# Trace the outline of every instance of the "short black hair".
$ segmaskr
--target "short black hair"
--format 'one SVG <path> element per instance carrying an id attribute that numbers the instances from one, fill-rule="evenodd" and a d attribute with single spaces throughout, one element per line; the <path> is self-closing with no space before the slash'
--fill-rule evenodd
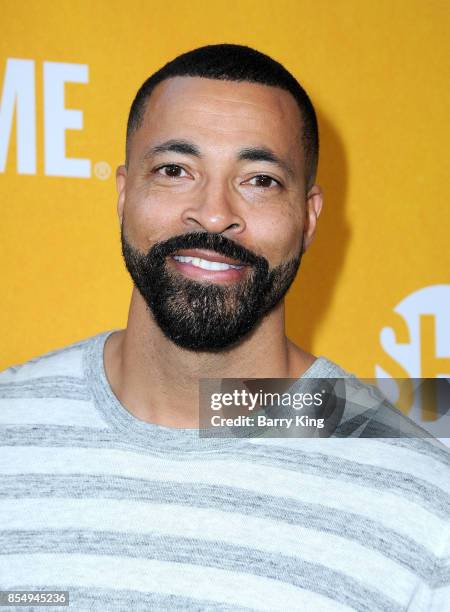
<path id="1" fill-rule="evenodd" d="M 265 54 L 247 46 L 232 44 L 216 44 L 200 47 L 177 56 L 148 78 L 139 89 L 130 108 L 127 126 L 126 141 L 126 165 L 128 166 L 130 138 L 142 123 L 148 99 L 156 85 L 169 78 L 179 76 L 186 76 L 255 83 L 278 87 L 291 93 L 299 106 L 303 123 L 302 143 L 304 150 L 306 187 L 308 191 L 314 182 L 317 170 L 319 146 L 318 124 L 313 104 L 303 87 L 283 65 Z"/>

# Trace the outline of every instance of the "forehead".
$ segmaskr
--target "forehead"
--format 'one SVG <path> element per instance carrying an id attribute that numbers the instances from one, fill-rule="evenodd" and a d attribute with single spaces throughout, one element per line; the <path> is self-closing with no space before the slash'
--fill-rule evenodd
<path id="1" fill-rule="evenodd" d="M 198 77 L 173 77 L 158 84 L 153 91 L 147 103 L 142 124 L 133 137 L 132 144 L 135 154 L 153 142 L 173 138 L 185 138 L 202 145 L 216 148 L 233 146 L 240 147 L 248 145 L 266 145 L 292 158 L 301 157 L 301 147 L 302 119 L 297 103 L 290 93 L 280 88 L 253 83 L 215 80 Z"/>

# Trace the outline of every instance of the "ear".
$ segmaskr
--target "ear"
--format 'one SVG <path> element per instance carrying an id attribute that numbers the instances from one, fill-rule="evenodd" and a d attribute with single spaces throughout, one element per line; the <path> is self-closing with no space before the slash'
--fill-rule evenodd
<path id="1" fill-rule="evenodd" d="M 127 170 L 124 164 L 117 167 L 116 174 L 116 187 L 118 195 L 117 210 L 118 215 L 121 226 L 122 224 L 123 216 L 125 201 L 126 185 L 127 175 Z"/>
<path id="2" fill-rule="evenodd" d="M 314 237 L 316 231 L 317 221 L 322 209 L 323 203 L 323 196 L 321 187 L 316 184 L 312 186 L 307 195 L 306 202 L 305 224 L 303 240 L 303 252 L 305 252 L 310 245 Z"/>

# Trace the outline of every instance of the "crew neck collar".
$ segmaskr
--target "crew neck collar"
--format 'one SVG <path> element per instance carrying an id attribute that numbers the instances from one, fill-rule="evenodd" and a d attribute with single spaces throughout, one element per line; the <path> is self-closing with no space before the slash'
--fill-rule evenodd
<path id="1" fill-rule="evenodd" d="M 249 435 L 242 437 L 224 437 L 220 434 L 213 437 L 201 437 L 199 428 L 172 428 L 148 422 L 134 416 L 123 406 L 114 393 L 109 383 L 104 366 L 104 349 L 107 338 L 120 329 L 114 329 L 99 334 L 93 337 L 86 347 L 84 355 L 84 371 L 97 408 L 108 423 L 136 442 L 144 443 L 148 447 L 158 448 L 170 451 L 205 451 L 236 446 L 248 442 L 252 437 L 256 437 L 254 428 L 249 428 Z M 330 363 L 325 357 L 319 356 L 309 367 L 300 378 L 311 378 L 320 376 L 319 372 Z"/>

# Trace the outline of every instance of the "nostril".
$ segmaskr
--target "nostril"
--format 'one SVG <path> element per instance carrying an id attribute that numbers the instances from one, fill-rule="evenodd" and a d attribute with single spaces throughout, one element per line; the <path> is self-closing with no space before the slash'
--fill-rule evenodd
<path id="1" fill-rule="evenodd" d="M 230 225 L 229 228 L 230 229 L 238 228 L 240 227 L 238 223 L 234 223 Z"/>

